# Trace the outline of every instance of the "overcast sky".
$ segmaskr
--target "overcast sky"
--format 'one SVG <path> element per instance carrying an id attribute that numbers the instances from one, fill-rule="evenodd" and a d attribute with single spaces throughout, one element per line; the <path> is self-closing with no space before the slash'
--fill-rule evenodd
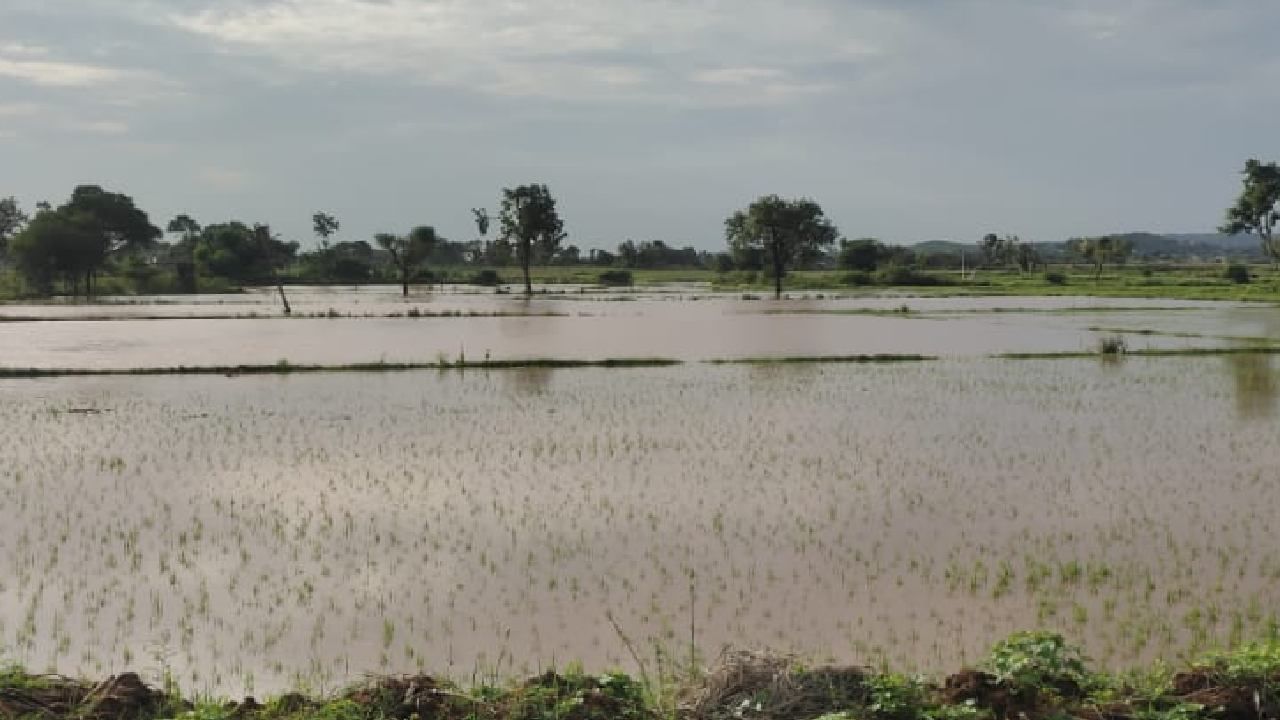
<path id="1" fill-rule="evenodd" d="M 1041 241 L 1118 230 L 1209 231 L 1235 195 L 1245 158 L 1280 159 L 1280 1 L 1267 0 L 0 0 L 0 196 L 63 201 L 75 184 L 94 183 L 133 195 L 159 225 L 183 211 L 205 223 L 233 219 L 269 223 L 291 239 L 309 240 L 311 212 L 324 209 L 340 218 L 344 240 L 431 223 L 453 240 L 474 238 L 470 207 L 495 206 L 502 186 L 545 181 L 559 200 L 571 241 L 583 247 L 611 247 L 627 237 L 719 249 L 724 216 L 763 193 L 813 197 L 847 234 L 904 242 L 937 239 L 974 240 L 989 230 Z"/>

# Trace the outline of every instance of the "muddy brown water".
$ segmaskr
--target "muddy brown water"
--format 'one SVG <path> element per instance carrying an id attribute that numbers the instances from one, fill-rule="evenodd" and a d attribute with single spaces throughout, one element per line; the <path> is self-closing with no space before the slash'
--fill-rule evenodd
<path id="1" fill-rule="evenodd" d="M 690 285 L 607 292 L 576 288 L 528 299 L 478 290 L 419 291 L 405 300 L 388 288 L 305 288 L 291 291 L 296 316 L 338 314 L 338 319 L 282 318 L 275 296 L 262 290 L 239 295 L 114 298 L 91 304 L 0 305 L 0 366 L 82 368 L 295 363 L 435 362 L 439 360 L 546 358 L 585 359 L 660 357 L 693 361 L 742 357 L 900 353 L 953 356 L 1093 350 L 1103 335 L 1123 332 L 1130 348 L 1180 348 L 1280 342 L 1280 310 L 1272 306 L 1186 301 L 1088 298 L 932 298 L 885 295 L 832 296 L 813 292 L 782 301 L 744 299 L 742 294 L 713 293 Z M 466 317 L 386 317 L 414 312 L 424 315 L 462 314 Z"/>
<path id="2" fill-rule="evenodd" d="M 186 689 L 259 694 L 300 686 L 324 689 L 375 671 L 518 675 L 570 661 L 637 669 L 606 617 L 611 614 L 653 671 L 696 652 L 706 658 L 725 646 L 790 648 L 815 658 L 933 671 L 952 670 L 1013 629 L 1060 628 L 1100 664 L 1118 667 L 1259 636 L 1279 622 L 1280 556 L 1272 525 L 1280 497 L 1277 366 L 1270 356 L 1012 361 L 960 356 L 925 364 L 469 371 L 255 377 L 70 378 L 0 383 L 0 654 L 36 669 L 99 676 L 130 667 L 152 678 L 169 669 Z M 946 327 L 951 321 L 897 320 L 905 327 Z"/>

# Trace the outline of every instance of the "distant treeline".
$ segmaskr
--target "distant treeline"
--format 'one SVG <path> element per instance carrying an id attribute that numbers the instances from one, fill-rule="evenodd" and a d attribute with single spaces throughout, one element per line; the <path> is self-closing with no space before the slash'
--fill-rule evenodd
<path id="1" fill-rule="evenodd" d="M 424 224 L 403 235 L 381 233 L 369 239 L 340 239 L 339 219 L 320 211 L 311 218 L 319 246 L 305 251 L 297 241 L 283 239 L 266 224 L 232 220 L 203 224 L 185 213 L 172 218 L 162 229 L 127 195 L 87 184 L 76 188 L 64 204 L 39 203 L 30 215 L 12 198 L 0 198 L 0 268 L 21 279 L 22 291 L 31 294 L 63 293 L 86 296 L 102 292 L 197 292 L 264 283 L 398 283 L 404 285 L 442 281 L 498 284 L 497 268 L 522 267 L 527 288 L 530 265 L 600 268 L 601 283 L 629 284 L 630 270 L 673 269 L 760 273 L 779 280 L 788 270 L 841 270 L 880 274 L 890 279 L 920 270 L 1007 268 L 1030 271 L 1052 262 L 1085 262 L 1098 268 L 1131 260 L 1184 262 L 1265 258 L 1255 239 L 1222 235 L 1174 236 L 1134 233 L 1051 242 L 1026 242 L 1017 236 L 988 234 L 974 243 L 934 241 L 908 246 L 889 244 L 874 238 L 844 239 L 815 202 L 767 196 L 726 220 L 727 252 L 714 252 L 670 245 L 661 239 L 620 242 L 614 250 L 588 249 L 569 243 L 551 193 L 543 184 L 504 189 L 500 216 L 491 219 L 486 209 L 473 208 L 477 237 L 451 241 Z M 490 222 L 501 223 L 490 238 Z"/>

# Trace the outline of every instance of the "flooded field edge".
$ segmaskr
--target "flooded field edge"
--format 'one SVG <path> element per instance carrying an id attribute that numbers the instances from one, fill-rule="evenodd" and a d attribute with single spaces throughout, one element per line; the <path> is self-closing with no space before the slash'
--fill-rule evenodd
<path id="1" fill-rule="evenodd" d="M 1280 641 L 1274 635 L 1229 651 L 1211 651 L 1172 667 L 1161 663 L 1116 673 L 1095 670 L 1080 649 L 1057 632 L 1023 630 L 995 643 L 983 659 L 940 676 L 910 675 L 885 666 L 834 665 L 784 652 L 727 648 L 705 666 L 692 654 L 688 664 L 653 668 L 637 655 L 633 670 L 586 668 L 578 664 L 549 668 L 523 680 L 475 671 L 467 682 L 436 675 L 375 675 L 335 689 L 301 686 L 259 700 L 249 693 L 239 700 L 211 693 L 185 694 L 163 673 L 149 683 L 139 673 L 123 672 L 101 681 L 33 673 L 19 666 L 0 666 L 0 719 L 41 717 L 50 720 L 153 720 L 175 717 L 209 720 L 286 719 L 477 720 L 529 720 L 536 717 L 575 720 L 720 720 L 727 718 L 760 718 L 766 720 L 902 720 L 910 718 L 961 720 L 1005 720 L 1009 718 L 1077 718 L 1091 720 L 1252 720 L 1275 717 L 1280 707 Z"/>

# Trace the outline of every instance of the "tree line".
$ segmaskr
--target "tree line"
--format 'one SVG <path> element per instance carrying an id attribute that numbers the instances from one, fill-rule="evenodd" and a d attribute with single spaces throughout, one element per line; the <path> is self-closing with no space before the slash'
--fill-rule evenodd
<path id="1" fill-rule="evenodd" d="M 130 196 L 93 185 L 78 186 L 64 204 L 38 203 L 34 215 L 27 214 L 13 197 L 0 198 L 0 261 L 15 268 L 31 293 L 93 296 L 104 272 L 128 279 L 137 291 L 151 292 L 161 274 L 168 273 L 177 292 L 195 292 L 212 279 L 215 286 L 273 283 L 283 289 L 283 282 L 398 283 L 406 296 L 412 283 L 439 281 L 444 268 L 520 267 L 525 293 L 532 293 L 531 266 L 550 265 L 637 269 L 684 268 L 764 273 L 780 297 L 785 276 L 796 269 L 839 269 L 855 273 L 883 272 L 890 281 L 906 281 L 921 269 L 1014 268 L 1023 273 L 1047 266 L 1052 246 L 1027 242 L 1015 235 L 985 234 L 970 259 L 965 252 L 930 252 L 885 244 L 874 238 L 845 239 L 815 200 L 764 195 L 724 221 L 725 252 L 670 247 L 661 240 L 620 242 L 615 251 L 592 249 L 585 253 L 567 241 L 568 235 L 554 197 L 545 184 L 530 184 L 502 189 L 496 219 L 484 208 L 471 209 L 477 236 L 462 242 L 441 237 L 431 225 L 420 225 L 404 233 L 377 233 L 371 240 L 338 240 L 341 221 L 327 212 L 316 212 L 311 221 L 319 246 L 304 253 L 297 241 L 284 240 L 266 224 L 232 220 L 203 225 L 188 214 L 177 214 L 161 230 Z M 1258 234 L 1265 257 L 1280 263 L 1280 240 L 1275 236 L 1280 198 L 1280 167 L 1251 158 L 1245 164 L 1242 194 L 1228 210 L 1220 232 Z M 1098 278 L 1106 264 L 1123 264 L 1133 252 L 1133 242 L 1124 235 L 1070 238 L 1058 253 L 1091 266 Z M 480 271 L 461 280 L 496 285 L 497 273 Z"/>

